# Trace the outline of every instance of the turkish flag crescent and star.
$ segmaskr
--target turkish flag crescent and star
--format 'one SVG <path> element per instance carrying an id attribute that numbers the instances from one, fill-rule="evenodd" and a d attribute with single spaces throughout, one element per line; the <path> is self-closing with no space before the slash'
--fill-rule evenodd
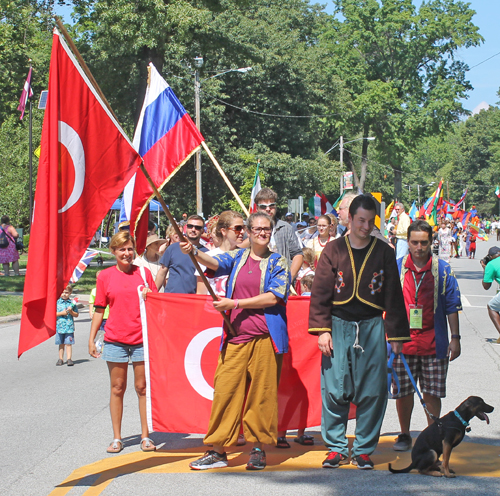
<path id="1" fill-rule="evenodd" d="M 54 30 L 49 77 L 49 90 L 42 131 L 41 148 L 23 303 L 18 356 L 54 335 L 56 328 L 56 302 L 90 243 L 102 220 L 131 177 L 138 169 L 141 159 L 119 125 L 99 97 L 56 29 Z"/>
<path id="2" fill-rule="evenodd" d="M 214 310 L 211 298 L 203 295 L 188 295 L 149 293 L 146 302 L 147 329 L 143 328 L 147 385 L 147 411 L 149 430 L 154 431 L 180 433 L 205 433 L 209 423 L 213 394 L 213 379 L 218 360 L 222 329 L 220 313 Z M 317 344 L 317 337 L 308 334 L 309 297 L 290 297 L 287 304 L 287 314 L 290 351 L 284 357 L 278 393 L 280 430 L 313 427 L 321 424 L 321 397 L 320 376 L 321 356 Z M 349 418 L 355 418 L 355 408 L 352 404 Z"/>

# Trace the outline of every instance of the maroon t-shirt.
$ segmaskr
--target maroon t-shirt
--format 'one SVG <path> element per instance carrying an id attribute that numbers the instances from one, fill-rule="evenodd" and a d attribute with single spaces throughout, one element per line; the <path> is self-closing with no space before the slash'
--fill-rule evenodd
<path id="1" fill-rule="evenodd" d="M 230 320 L 237 335 L 229 339 L 229 342 L 233 344 L 240 344 L 250 342 L 255 338 L 269 333 L 263 309 L 243 309 L 240 308 L 232 310 Z M 243 299 L 258 296 L 260 292 L 261 271 L 259 267 L 259 261 L 254 260 L 249 256 L 246 262 L 239 272 L 236 281 L 232 299 Z"/>

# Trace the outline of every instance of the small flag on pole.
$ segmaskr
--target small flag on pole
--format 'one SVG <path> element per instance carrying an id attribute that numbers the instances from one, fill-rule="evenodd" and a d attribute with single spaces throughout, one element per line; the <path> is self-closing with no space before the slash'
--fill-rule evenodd
<path id="1" fill-rule="evenodd" d="M 499 199 L 500 197 L 500 187 L 497 185 L 495 192 L 495 194 Z"/>
<path id="2" fill-rule="evenodd" d="M 257 211 L 257 207 L 255 203 L 255 198 L 257 194 L 261 189 L 261 184 L 259 172 L 260 163 L 260 159 L 257 164 L 257 166 L 252 189 L 249 210 L 250 213 L 253 213 Z"/>
<path id="3" fill-rule="evenodd" d="M 17 109 L 21 112 L 20 120 L 22 120 L 24 116 L 26 106 L 28 99 L 33 96 L 33 92 L 31 87 L 32 71 L 32 67 L 30 67 L 28 75 L 26 80 L 24 84 L 23 90 L 21 96 L 19 105 Z"/>

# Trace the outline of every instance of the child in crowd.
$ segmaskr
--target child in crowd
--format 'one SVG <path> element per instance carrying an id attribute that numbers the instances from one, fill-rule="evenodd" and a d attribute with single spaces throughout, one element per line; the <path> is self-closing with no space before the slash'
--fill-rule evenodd
<path id="1" fill-rule="evenodd" d="M 470 239 L 469 256 L 470 259 L 474 259 L 475 258 L 476 248 L 476 236 L 472 235 Z"/>
<path id="2" fill-rule="evenodd" d="M 302 267 L 299 271 L 296 278 L 295 286 L 295 290 L 297 293 L 297 295 L 301 295 L 301 284 L 300 282 L 302 278 L 308 275 L 314 275 L 315 273 L 314 269 L 315 257 L 314 251 L 310 248 L 303 248 L 303 262 Z"/>
<path id="3" fill-rule="evenodd" d="M 57 301 L 56 314 L 57 318 L 56 325 L 56 343 L 59 347 L 59 358 L 55 365 L 59 366 L 63 365 L 64 350 L 66 347 L 67 365 L 72 367 L 74 364 L 72 360 L 72 346 L 74 343 L 74 317 L 78 317 L 78 311 L 76 305 L 70 298 L 72 290 L 72 286 L 68 285 L 63 291 L 60 298 Z"/>
<path id="4" fill-rule="evenodd" d="M 305 276 L 301 279 L 301 296 L 311 296 L 312 285 L 314 279 L 314 275 L 310 274 Z"/>
<path id="5" fill-rule="evenodd" d="M 89 315 L 91 320 L 92 320 L 94 313 L 94 304 L 96 296 L 96 287 L 94 287 L 91 291 L 91 293 L 89 299 Z M 109 316 L 109 304 L 104 311 L 103 320 L 99 330 L 105 331 L 105 325 L 107 320 Z M 98 278 L 98 277 L 102 270 L 98 270 L 96 273 L 96 283 Z"/>

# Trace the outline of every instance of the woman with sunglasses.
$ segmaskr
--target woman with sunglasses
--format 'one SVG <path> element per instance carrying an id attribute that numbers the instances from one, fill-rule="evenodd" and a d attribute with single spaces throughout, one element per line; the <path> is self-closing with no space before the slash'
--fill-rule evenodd
<path id="1" fill-rule="evenodd" d="M 230 319 L 235 335 L 229 334 L 229 330 L 224 328 L 219 359 L 214 381 L 214 397 L 208 430 L 203 442 L 214 447 L 203 456 L 189 465 L 196 470 L 227 467 L 226 447 L 237 445 L 242 414 L 245 439 L 254 444 L 246 469 L 259 470 L 266 467 L 266 455 L 262 448 L 263 444 L 275 445 L 277 440 L 278 412 L 277 393 L 283 353 L 288 352 L 288 341 L 285 304 L 288 296 L 290 277 L 287 260 L 283 257 L 268 250 L 272 229 L 272 219 L 264 212 L 256 212 L 248 218 L 247 227 L 250 243 L 250 248 L 230 251 L 211 257 L 199 251 L 190 242 L 180 243 L 183 253 L 193 253 L 198 261 L 213 271 L 215 276 L 229 275 L 227 295 L 212 304 L 218 311 L 230 311 Z"/>
<path id="2" fill-rule="evenodd" d="M 229 210 L 221 213 L 214 227 L 215 232 L 211 235 L 220 245 L 205 253 L 209 256 L 213 257 L 222 253 L 228 252 L 236 249 L 243 240 L 245 228 L 243 217 L 240 213 Z M 219 277 L 209 277 L 208 279 L 213 290 L 219 297 L 225 297 L 228 275 L 224 275 Z M 197 271 L 196 273 L 197 279 L 197 294 L 207 294 L 208 292 Z"/>

